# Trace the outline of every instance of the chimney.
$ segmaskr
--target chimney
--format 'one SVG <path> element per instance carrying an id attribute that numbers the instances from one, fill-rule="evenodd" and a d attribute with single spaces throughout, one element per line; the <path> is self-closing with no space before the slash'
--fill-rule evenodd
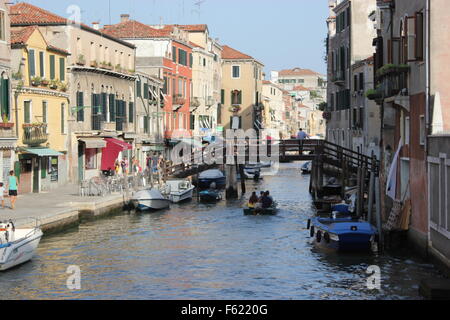
<path id="1" fill-rule="evenodd" d="M 98 30 L 100 29 L 99 24 L 99 22 L 92 22 L 92 25 L 93 29 Z"/>
<path id="2" fill-rule="evenodd" d="M 128 14 L 121 14 L 121 20 L 122 24 L 124 22 L 128 22 L 130 17 L 130 15 Z"/>

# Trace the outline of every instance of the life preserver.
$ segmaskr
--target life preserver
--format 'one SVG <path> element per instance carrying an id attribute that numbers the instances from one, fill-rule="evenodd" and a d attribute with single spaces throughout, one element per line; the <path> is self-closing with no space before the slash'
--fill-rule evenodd
<path id="1" fill-rule="evenodd" d="M 307 229 L 309 230 L 311 226 L 311 219 L 308 219 L 307 224 Z"/>
<path id="2" fill-rule="evenodd" d="M 311 226 L 310 231 L 310 236 L 313 237 L 315 232 L 315 230 L 314 226 Z"/>
<path id="3" fill-rule="evenodd" d="M 321 241 L 322 237 L 322 233 L 319 229 L 319 231 L 317 231 L 316 236 L 316 240 L 319 244 Z"/>
<path id="4" fill-rule="evenodd" d="M 324 240 L 327 242 L 325 243 L 330 243 L 330 236 L 328 232 L 325 232 L 324 235 Z"/>

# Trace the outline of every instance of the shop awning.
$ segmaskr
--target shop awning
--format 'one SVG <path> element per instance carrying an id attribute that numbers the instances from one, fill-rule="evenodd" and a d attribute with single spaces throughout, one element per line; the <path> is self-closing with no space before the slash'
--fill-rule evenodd
<path id="1" fill-rule="evenodd" d="M 86 146 L 86 149 L 101 149 L 106 147 L 107 143 L 104 139 L 98 138 L 81 138 L 83 139 L 79 139 L 79 141 L 84 142 Z"/>
<path id="2" fill-rule="evenodd" d="M 22 148 L 21 150 L 22 152 L 36 155 L 40 157 L 52 157 L 61 156 L 64 154 L 52 149 L 46 148 Z"/>
<path id="3" fill-rule="evenodd" d="M 101 169 L 102 171 L 109 170 L 114 170 L 115 166 L 115 162 L 117 159 L 120 152 L 133 149 L 131 145 L 123 141 L 117 139 L 111 138 L 106 138 L 106 147 L 102 151 L 102 164 Z"/>

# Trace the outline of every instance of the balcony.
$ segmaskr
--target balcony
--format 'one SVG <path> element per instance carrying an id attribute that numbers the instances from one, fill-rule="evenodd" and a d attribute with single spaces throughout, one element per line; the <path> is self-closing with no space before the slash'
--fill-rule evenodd
<path id="1" fill-rule="evenodd" d="M 213 97 L 212 96 L 208 96 L 205 100 L 205 103 L 207 107 L 210 107 L 214 105 L 215 103 L 215 101 Z"/>
<path id="2" fill-rule="evenodd" d="M 337 72 L 332 75 L 332 79 L 331 80 L 334 84 L 339 85 L 344 85 L 345 83 L 345 72 L 342 70 L 338 70 Z"/>
<path id="3" fill-rule="evenodd" d="M 408 84 L 407 82 L 408 78 L 407 78 L 409 70 L 410 70 L 408 65 L 387 65 L 380 68 L 377 72 L 376 81 L 380 88 L 381 93 L 384 98 L 392 97 L 397 95 L 403 91 L 407 90 Z"/>
<path id="4" fill-rule="evenodd" d="M 186 99 L 180 94 L 176 94 L 178 95 L 173 96 L 173 108 L 177 110 L 181 107 L 186 103 Z"/>
<path id="5" fill-rule="evenodd" d="M 37 124 L 24 124 L 23 127 L 23 144 L 27 145 L 30 147 L 37 147 L 47 142 L 48 141 L 47 124 L 43 123 L 39 123 Z"/>

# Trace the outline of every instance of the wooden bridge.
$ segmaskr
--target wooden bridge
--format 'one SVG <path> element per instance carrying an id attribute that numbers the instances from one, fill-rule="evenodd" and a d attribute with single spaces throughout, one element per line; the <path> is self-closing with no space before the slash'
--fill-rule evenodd
<path id="1" fill-rule="evenodd" d="M 258 163 L 260 159 L 270 159 L 275 162 L 312 161 L 323 168 L 323 173 L 329 176 L 333 176 L 340 177 L 344 174 L 348 174 L 357 173 L 358 168 L 365 167 L 368 171 L 377 170 L 379 164 L 377 160 L 349 149 L 337 145 L 324 140 L 303 140 L 289 139 L 291 140 L 265 141 L 263 143 L 239 142 L 232 145 L 235 150 L 228 154 L 226 145 L 218 146 L 214 149 L 209 149 L 205 148 L 192 153 L 189 161 L 174 164 L 164 170 L 164 177 L 169 177 L 184 178 L 195 175 L 206 170 L 219 167 L 221 165 L 226 164 L 227 157 L 239 156 L 241 159 L 245 158 L 246 165 L 256 159 Z M 220 161 L 208 161 L 208 153 Z"/>

